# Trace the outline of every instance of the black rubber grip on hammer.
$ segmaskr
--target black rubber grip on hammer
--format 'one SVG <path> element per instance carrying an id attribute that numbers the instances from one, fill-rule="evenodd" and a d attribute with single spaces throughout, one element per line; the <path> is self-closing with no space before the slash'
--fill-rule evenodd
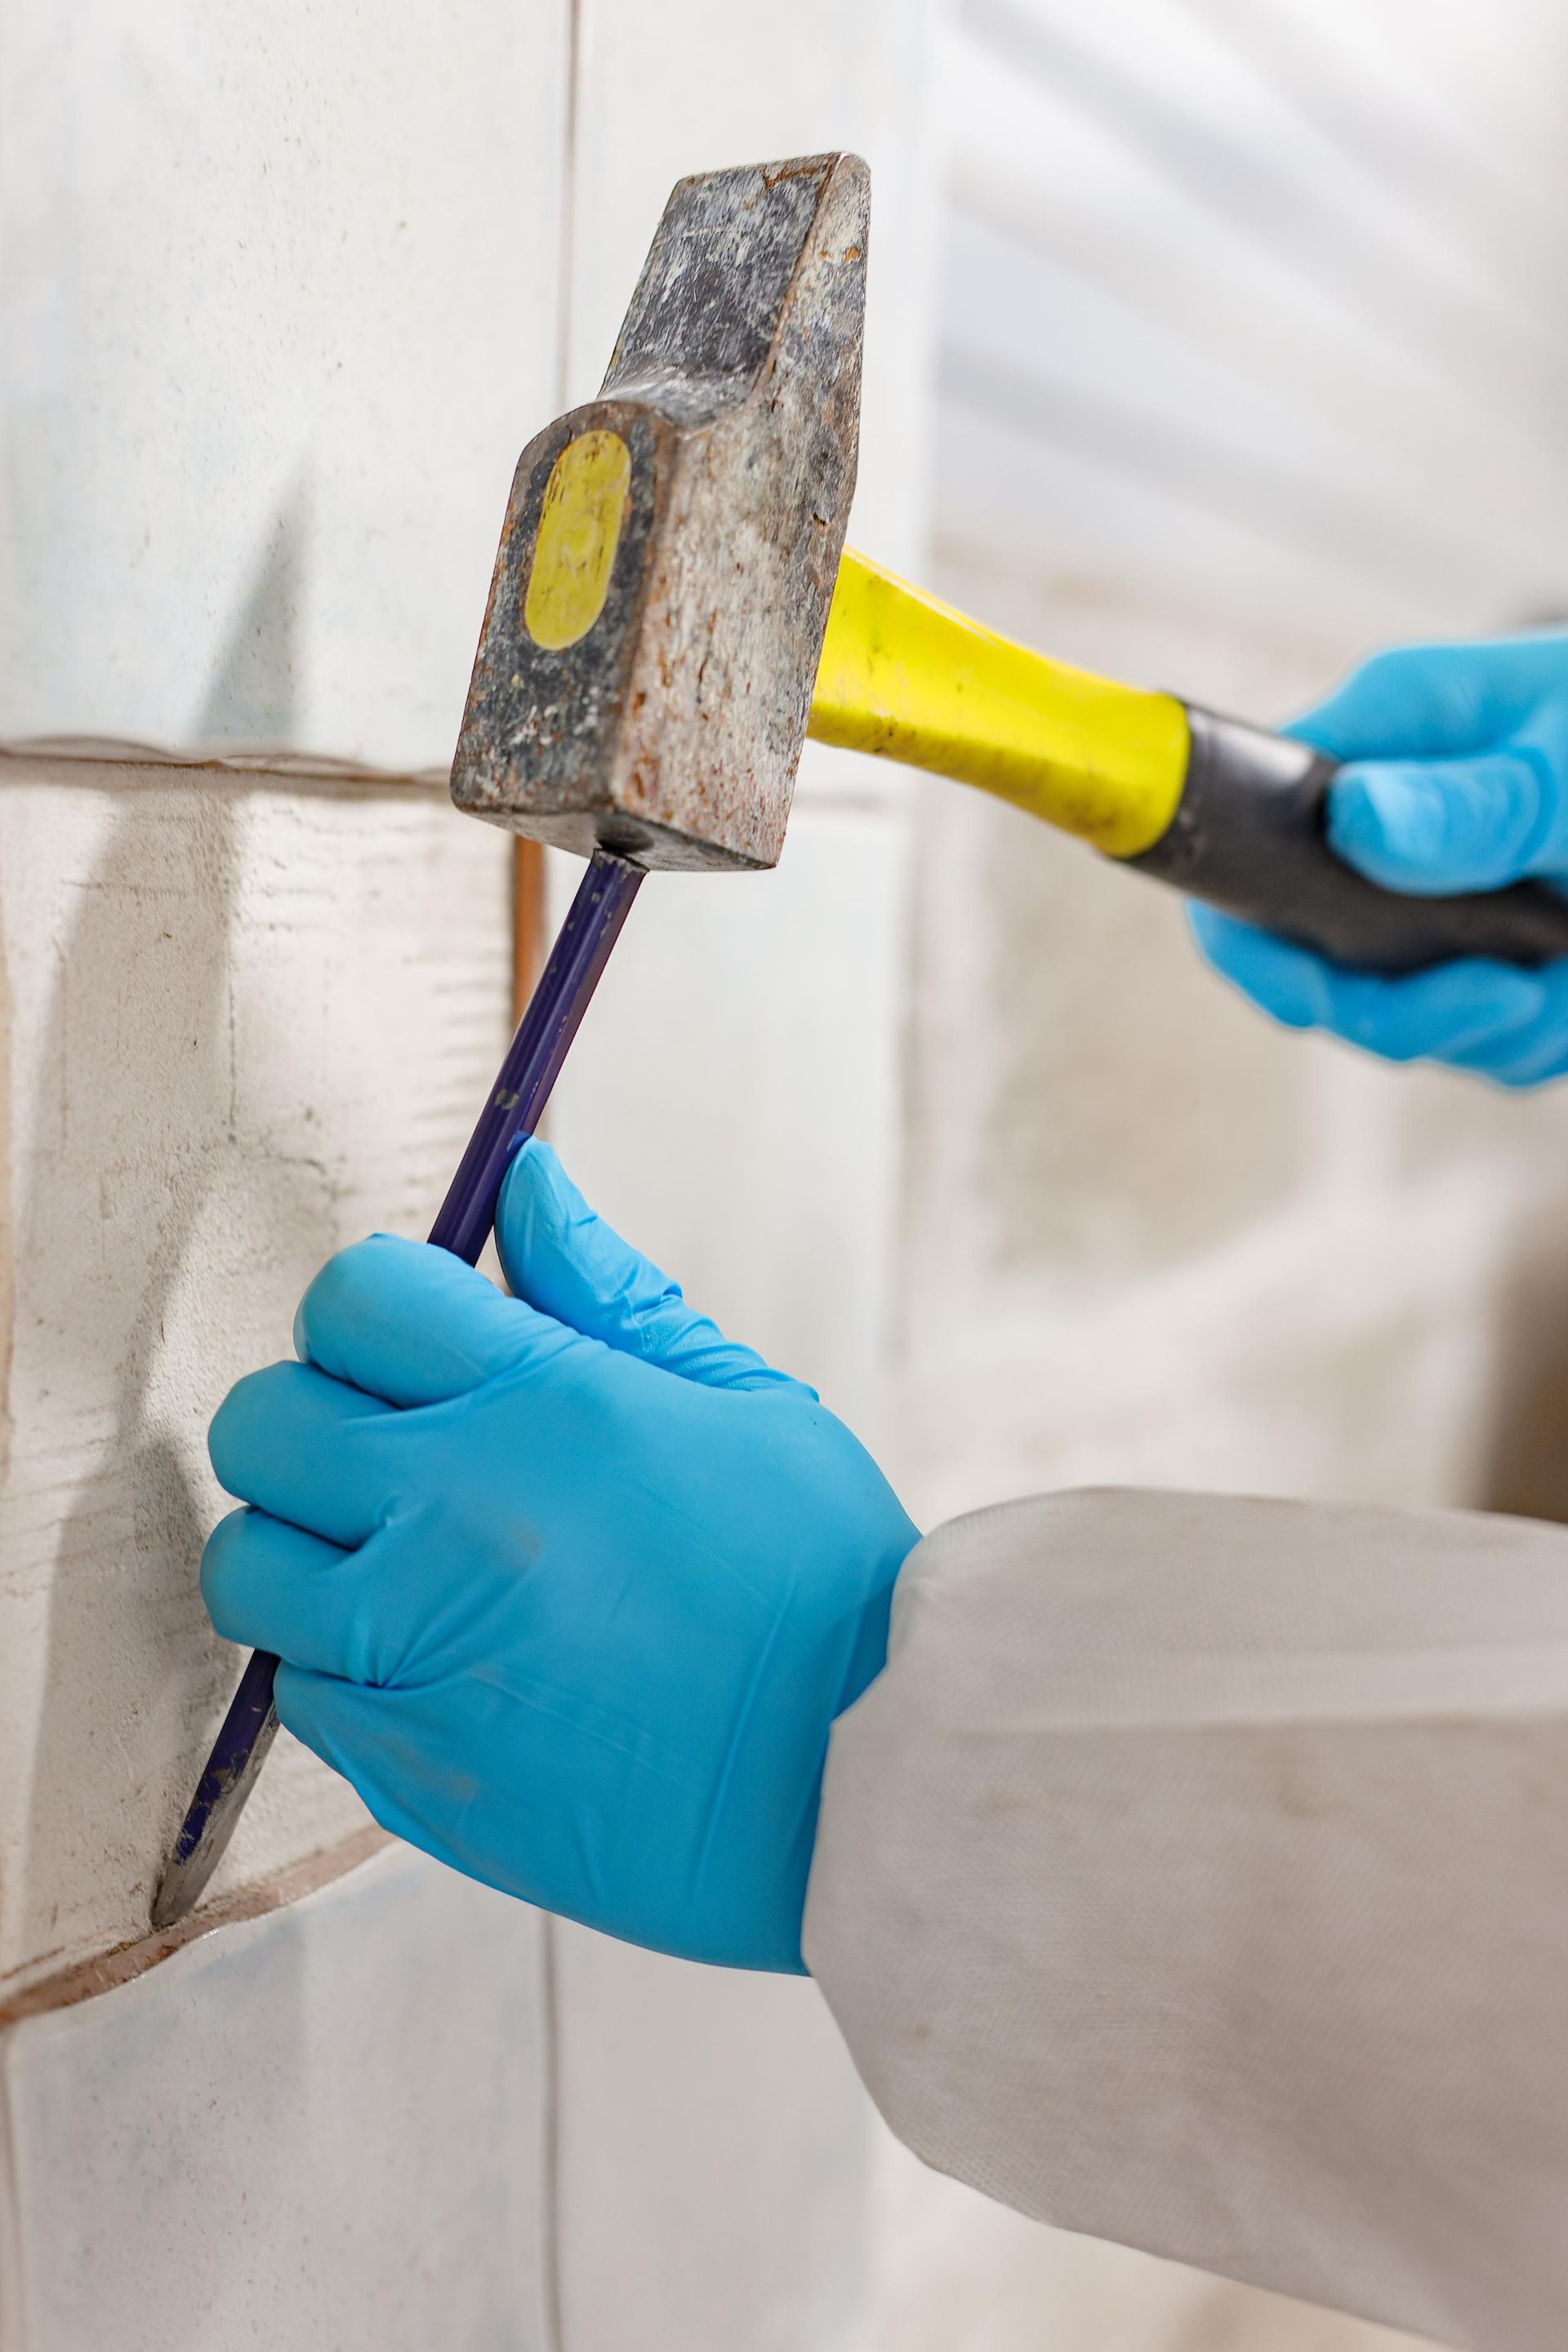
<path id="1" fill-rule="evenodd" d="M 1381 889 L 1342 862 L 1330 848 L 1325 829 L 1326 793 L 1337 763 L 1300 742 L 1188 706 L 1192 747 L 1182 799 L 1166 834 L 1146 852 L 1121 862 L 1215 906 L 1320 952 L 1342 965 L 1389 975 L 1406 972 L 1458 958 L 1486 958 L 1531 967 L 1568 954 L 1568 898 L 1533 882 L 1468 896 L 1410 897 Z"/>

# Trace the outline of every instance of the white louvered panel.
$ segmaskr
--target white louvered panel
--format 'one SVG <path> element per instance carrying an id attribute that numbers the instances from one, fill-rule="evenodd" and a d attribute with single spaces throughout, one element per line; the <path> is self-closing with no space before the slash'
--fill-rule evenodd
<path id="1" fill-rule="evenodd" d="M 1557 436 L 1544 436 L 1506 404 L 1488 402 L 1335 299 L 1330 289 L 1172 186 L 1152 159 L 1112 135 L 1048 88 L 1021 80 L 981 45 L 961 35 L 948 43 L 945 79 L 959 124 L 950 188 L 953 222 L 982 221 L 1015 247 L 978 286 L 959 268 L 950 272 L 949 332 L 959 332 L 966 313 L 985 313 L 994 333 L 1050 338 L 1055 355 L 1068 356 L 1041 293 L 1026 283 L 1032 266 L 1060 269 L 1167 334 L 1179 351 L 1235 376 L 1237 399 L 1261 387 L 1274 394 L 1279 424 L 1299 454 L 1303 432 L 1321 437 L 1339 473 L 1368 469 L 1425 509 L 1434 467 L 1463 459 L 1485 481 L 1485 520 L 1539 526 L 1542 463 L 1564 471 Z M 1016 290 L 998 300 L 996 270 L 1016 272 Z M 1076 354 L 1081 369 L 1105 363 L 1093 344 Z"/>
<path id="2" fill-rule="evenodd" d="M 1520 373 L 1561 381 L 1564 346 L 1559 328 L 1437 229 L 1380 171 L 1363 167 L 1320 132 L 1298 103 L 1290 79 L 1272 78 L 1249 56 L 1216 35 L 1187 0 L 1131 0 L 1113 13 L 1085 10 L 1069 0 L 964 0 L 961 24 L 1021 74 L 1047 82 L 1147 154 L 1204 205 L 1326 282 L 1338 298 L 1489 387 Z M 1461 321 L 1475 331 L 1461 350 L 1451 340 Z"/>
<path id="3" fill-rule="evenodd" d="M 1035 419 L 1057 440 L 1110 457 L 1186 499 L 1213 504 L 1298 553 L 1420 602 L 1436 595 L 1455 606 L 1479 590 L 1505 598 L 1534 562 L 1540 473 L 1518 461 L 1489 499 L 1448 506 L 1427 496 L 1422 475 L 1398 454 L 1397 410 L 1392 406 L 1358 438 L 1353 419 L 1330 420 L 1290 400 L 1289 382 L 1270 383 L 1243 373 L 1170 323 L 1039 257 L 1019 257 L 1009 241 L 961 216 L 953 220 L 945 384 L 983 415 L 1026 426 Z M 1461 436 L 1428 450 L 1426 473 L 1451 472 L 1466 459 Z M 1010 282 L 1016 299 L 1009 310 L 994 299 Z"/>
<path id="4" fill-rule="evenodd" d="M 1343 154 L 1374 174 L 1438 231 L 1530 304 L 1560 303 L 1562 149 L 1560 99 L 1568 24 L 1513 0 L 1499 40 L 1497 20 L 1474 7 L 1434 8 L 1421 0 L 1382 0 L 1374 6 L 1340 0 L 1308 12 L 1294 0 L 1188 0 L 1189 7 L 1288 91 L 1290 105 Z"/>
<path id="5" fill-rule="evenodd" d="M 1563 40 L 1512 5 L 1521 28 L 1512 73 L 1477 70 L 1479 11 L 1457 4 L 1434 14 L 1416 72 L 1399 74 L 1412 28 L 1403 0 L 1310 11 L 1292 0 L 1136 0 L 1108 16 L 1069 0 L 966 0 L 945 42 L 941 79 L 951 121 L 939 509 L 944 540 L 1160 595 L 1194 596 L 1275 630 L 1319 615 L 1338 636 L 1515 625 L 1568 602 L 1568 320 L 1560 292 L 1563 240 L 1552 211 L 1560 169 L 1544 138 L 1554 103 L 1529 86 Z"/>

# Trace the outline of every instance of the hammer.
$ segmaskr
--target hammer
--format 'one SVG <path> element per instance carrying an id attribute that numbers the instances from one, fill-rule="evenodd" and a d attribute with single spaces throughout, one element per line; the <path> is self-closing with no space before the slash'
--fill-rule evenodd
<path id="1" fill-rule="evenodd" d="M 1013 644 L 842 547 L 856 468 L 869 189 L 859 158 L 830 154 L 700 175 L 677 184 L 654 238 L 597 400 L 562 416 L 527 446 L 517 466 L 452 772 L 454 803 L 510 830 L 587 856 L 588 868 L 429 1238 L 473 1264 L 485 1245 L 510 1158 L 535 1126 L 646 871 L 771 867 L 779 858 L 804 735 L 891 758 L 977 785 L 1080 837 L 1113 859 L 1363 969 L 1397 972 L 1464 954 L 1533 963 L 1568 952 L 1568 901 L 1531 883 L 1468 898 L 1385 895 L 1332 856 L 1322 819 L 1333 763 L 1306 746 L 1163 694 L 1097 677 Z M 218 1863 L 275 1732 L 274 1656 L 258 1652 L 247 1666 L 159 1884 L 152 1920 L 168 1926 L 194 1906 Z"/>
<path id="2" fill-rule="evenodd" d="M 451 783 L 460 808 L 583 855 L 606 849 L 644 867 L 772 866 L 780 854 L 802 735 L 913 764 L 998 793 L 1129 866 L 1362 969 L 1394 973 L 1465 955 L 1534 963 L 1568 953 L 1568 900 L 1534 883 L 1471 897 L 1415 898 L 1384 892 L 1333 856 L 1323 822 L 1333 762 L 1306 745 L 1163 694 L 1095 677 L 1009 642 L 841 546 L 854 466 L 869 183 L 858 158 L 828 156 L 688 179 L 673 191 L 596 402 L 561 419 L 528 446 L 518 467 Z"/>

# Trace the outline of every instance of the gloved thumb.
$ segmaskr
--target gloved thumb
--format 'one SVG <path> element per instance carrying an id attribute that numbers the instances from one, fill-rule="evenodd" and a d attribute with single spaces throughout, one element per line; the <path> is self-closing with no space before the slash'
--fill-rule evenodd
<path id="1" fill-rule="evenodd" d="M 769 1366 L 753 1350 L 726 1339 L 712 1320 L 686 1306 L 679 1286 L 628 1244 L 586 1204 L 549 1146 L 531 1139 L 521 1146 L 503 1184 L 495 1234 L 502 1267 L 514 1296 L 574 1330 L 704 1386 L 742 1389 L 800 1385 Z"/>
<path id="2" fill-rule="evenodd" d="M 1493 890 L 1531 875 L 1561 873 L 1568 863 L 1568 851 L 1560 841 L 1560 796 L 1549 768 L 1525 747 L 1461 758 L 1425 760 L 1359 761 L 1342 768 L 1330 788 L 1327 834 L 1336 854 L 1381 887 L 1420 896 Z"/>

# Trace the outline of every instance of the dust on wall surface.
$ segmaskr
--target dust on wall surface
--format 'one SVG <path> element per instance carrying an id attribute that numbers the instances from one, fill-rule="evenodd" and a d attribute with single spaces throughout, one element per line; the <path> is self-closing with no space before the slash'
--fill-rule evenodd
<path id="1" fill-rule="evenodd" d="M 205 1533 L 226 1506 L 205 1463 L 205 1421 L 233 1378 L 289 1352 L 293 1306 L 325 1255 L 375 1226 L 418 1235 L 439 1196 L 504 1041 L 509 932 L 505 844 L 418 787 L 339 789 L 13 761 L 0 762 L 0 900 L 12 1011 L 9 1045 L 16 1298 L 11 1355 L 11 1466 L 0 1508 L 0 1851 L 5 1857 L 0 1982 L 13 1984 L 142 1932 L 155 1874 L 236 1672 L 236 1656 L 207 1627 L 194 1577 Z M 365 1819 L 349 1787 L 285 1738 L 223 1866 L 223 1885 L 252 1880 L 352 1832 Z"/>

